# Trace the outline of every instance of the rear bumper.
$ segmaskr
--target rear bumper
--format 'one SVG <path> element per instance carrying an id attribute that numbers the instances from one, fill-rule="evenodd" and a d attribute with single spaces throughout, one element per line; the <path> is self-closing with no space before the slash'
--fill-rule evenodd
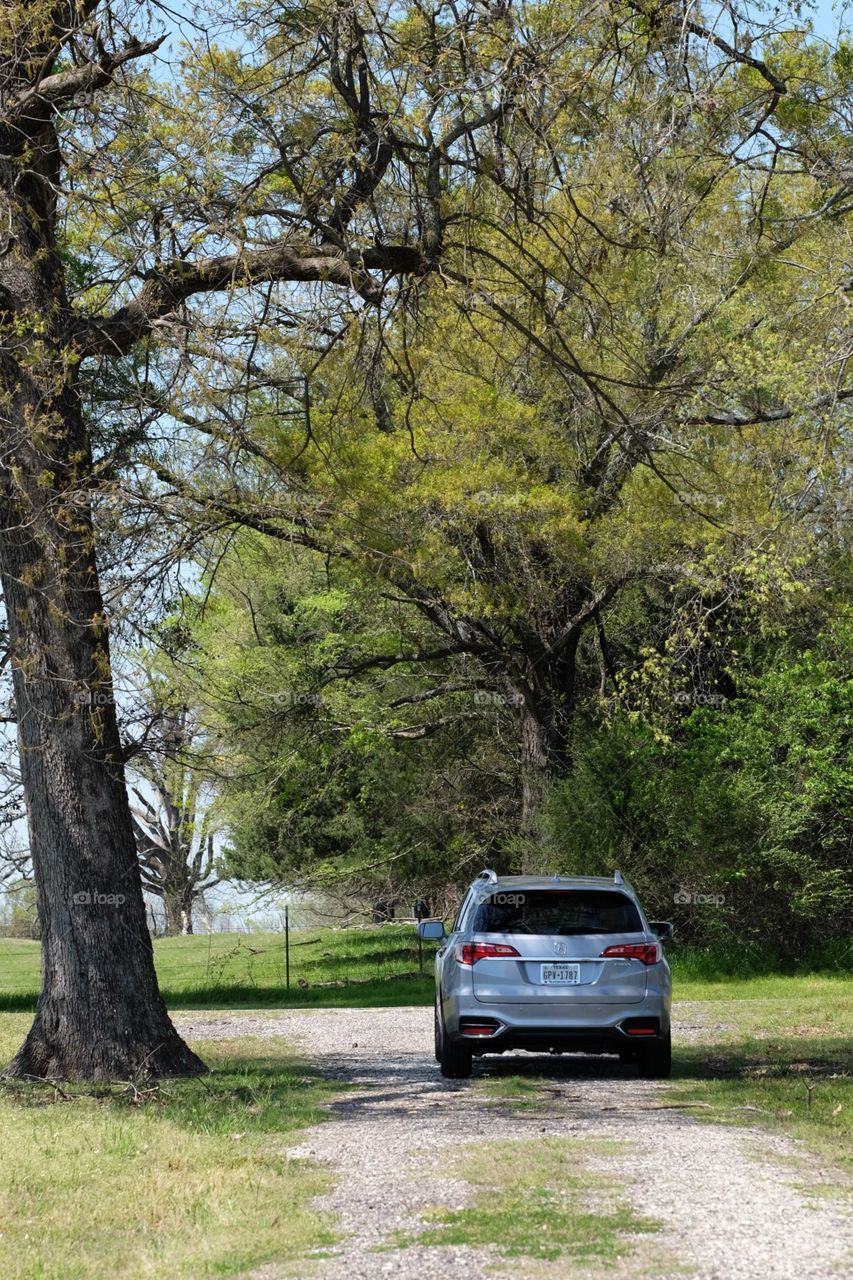
<path id="1" fill-rule="evenodd" d="M 484 1019 L 463 1019 L 459 1028 L 450 1038 L 457 1042 L 464 1042 L 474 1054 L 497 1054 L 515 1050 L 543 1053 L 581 1052 L 605 1054 L 639 1050 L 644 1043 L 661 1042 L 670 1028 L 662 1026 L 659 1017 L 645 1017 L 633 1015 L 620 1024 L 605 1028 L 538 1026 L 510 1027 L 499 1023 L 489 1035 L 480 1033 L 486 1023 Z"/>
<path id="2" fill-rule="evenodd" d="M 453 1042 L 465 1043 L 474 1054 L 500 1053 L 520 1049 L 541 1053 L 558 1052 L 618 1053 L 622 1051 L 641 1049 L 643 1043 L 661 1042 L 670 1032 L 670 1001 L 658 991 L 640 1003 L 617 1005 L 588 1005 L 558 1012 L 554 1008 L 540 1005 L 483 1005 L 470 998 L 446 1000 L 443 1007 L 445 1032 Z"/>

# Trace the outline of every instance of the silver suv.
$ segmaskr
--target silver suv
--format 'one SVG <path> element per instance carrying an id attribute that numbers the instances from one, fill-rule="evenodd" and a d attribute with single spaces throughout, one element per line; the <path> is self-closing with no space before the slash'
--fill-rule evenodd
<path id="1" fill-rule="evenodd" d="M 661 944 L 673 935 L 670 922 L 648 922 L 634 890 L 617 870 L 612 878 L 505 876 L 486 870 L 478 875 L 463 899 L 449 936 L 438 919 L 419 923 L 420 937 L 441 943 L 436 956 L 435 1052 L 443 1077 L 460 1079 L 470 1077 L 473 1056 L 519 1049 L 553 1053 L 576 1052 L 618 1054 L 623 1062 L 637 1062 L 642 1077 L 667 1078 L 671 1069 L 671 975 Z"/>

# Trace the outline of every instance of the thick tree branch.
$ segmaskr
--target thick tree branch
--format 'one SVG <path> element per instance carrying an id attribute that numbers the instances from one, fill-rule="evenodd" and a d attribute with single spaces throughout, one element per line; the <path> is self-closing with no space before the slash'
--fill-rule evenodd
<path id="1" fill-rule="evenodd" d="M 680 420 L 683 425 L 695 426 L 718 425 L 740 427 L 788 420 L 796 415 L 814 413 L 832 407 L 837 403 L 853 398 L 853 388 L 834 390 L 795 408 L 783 406 L 777 408 L 743 413 L 727 412 L 709 413 Z"/>
<path id="2" fill-rule="evenodd" d="M 105 55 L 99 63 L 89 63 L 44 77 L 31 87 L 10 100 L 3 113 L 3 121 L 7 124 L 19 124 L 45 104 L 56 106 L 69 101 L 79 95 L 91 93 L 108 85 L 117 70 L 130 61 L 156 52 L 166 39 L 165 35 L 154 40 L 143 42 L 133 40 L 122 49 Z"/>
<path id="3" fill-rule="evenodd" d="M 290 244 L 277 244 L 263 248 L 191 262 L 174 261 L 149 272 L 136 298 L 111 316 L 96 317 L 76 323 L 68 339 L 81 357 L 125 354 L 135 343 L 152 332 L 158 322 L 173 314 L 179 306 L 193 296 L 271 282 L 329 282 L 358 292 L 367 302 L 379 302 L 383 288 L 369 273 L 374 270 L 387 275 L 417 273 L 426 265 L 422 253 L 412 245 L 376 246 L 347 255 L 335 246 L 297 246 Z"/>
<path id="4" fill-rule="evenodd" d="M 450 646 L 441 648 L 423 651 L 407 652 L 390 655 L 378 655 L 365 659 L 346 667 L 338 667 L 332 679 L 349 678 L 371 669 L 387 670 L 397 665 L 411 663 L 424 663 L 458 655 L 466 651 L 463 646 Z"/>

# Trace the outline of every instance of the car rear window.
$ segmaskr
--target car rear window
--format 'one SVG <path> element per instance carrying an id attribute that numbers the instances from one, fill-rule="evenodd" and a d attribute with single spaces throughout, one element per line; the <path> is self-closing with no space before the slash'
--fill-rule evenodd
<path id="1" fill-rule="evenodd" d="M 497 933 L 526 933 L 534 935 L 559 935 L 601 933 L 626 933 L 641 932 L 643 927 L 636 905 L 620 891 L 579 889 L 575 890 L 538 890 L 498 891 L 481 902 L 474 915 L 471 926 L 474 932 Z"/>

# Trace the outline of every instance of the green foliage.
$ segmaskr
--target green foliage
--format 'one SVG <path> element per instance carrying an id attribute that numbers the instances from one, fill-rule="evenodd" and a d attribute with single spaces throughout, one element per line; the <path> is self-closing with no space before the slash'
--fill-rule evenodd
<path id="1" fill-rule="evenodd" d="M 839 491 L 849 479 L 849 414 L 843 382 L 849 331 L 843 244 L 849 168 L 847 42 L 833 50 L 799 25 L 746 20 L 733 57 L 697 31 L 687 40 L 671 14 L 622 6 L 587 10 L 545 2 L 483 22 L 441 4 L 429 22 L 417 5 L 387 11 L 387 40 L 361 5 L 360 53 L 370 84 L 371 128 L 392 122 L 397 156 L 345 237 L 355 284 L 364 285 L 355 244 L 441 240 L 441 267 L 350 310 L 320 291 L 275 293 L 257 324 L 208 299 L 194 304 L 230 338 L 192 361 L 170 402 L 187 431 L 150 443 L 144 460 L 191 524 L 208 517 L 204 603 L 186 619 L 198 650 L 184 666 L 223 744 L 232 872 L 248 878 L 349 882 L 370 893 L 419 893 L 466 876 L 477 863 L 605 869 L 623 863 L 662 912 L 682 882 L 707 895 L 759 896 L 773 940 L 794 926 L 799 950 L 821 914 L 846 911 L 845 808 L 835 728 L 799 760 L 813 781 L 805 798 L 794 762 L 770 776 L 771 728 L 748 709 L 757 698 L 784 699 L 769 683 L 774 656 L 793 664 L 850 589 Z M 166 94 L 171 110 L 132 133 L 109 164 L 110 210 L 100 252 L 108 258 L 118 222 L 171 236 L 186 254 L 214 244 L 209 208 L 232 209 L 227 235 L 248 248 L 291 229 L 341 175 L 358 182 L 360 124 L 325 52 L 338 10 L 325 0 L 308 10 L 247 5 L 252 37 L 239 47 L 215 43 Z M 684 922 L 696 940 L 719 940 L 747 914 L 727 901 Z M 481 85 L 501 85 L 498 118 L 470 138 L 464 121 L 494 103 Z M 297 374 L 309 379 L 310 406 L 282 408 L 281 384 Z M 416 162 L 438 137 L 451 138 L 423 192 Z M 168 381 L 166 343 L 152 345 L 155 384 Z M 250 167 L 262 174 L 248 199 L 234 199 Z M 423 664 L 394 656 L 439 649 L 443 656 Z M 550 814 L 541 821 L 542 800 L 556 783 Z"/>
<path id="2" fill-rule="evenodd" d="M 845 612 L 812 648 L 799 653 L 776 651 L 763 671 L 742 675 L 733 698 L 695 692 L 684 701 L 707 703 L 691 707 L 666 741 L 635 720 L 617 718 L 606 735 L 590 730 L 581 738 L 573 779 L 558 788 L 550 816 L 563 867 L 596 873 L 618 864 L 633 877 L 653 913 L 677 920 L 680 936 L 695 944 L 737 943 L 741 957 L 769 950 L 789 959 L 849 938 L 853 921 L 853 752 L 853 686 L 849 675 L 853 644 L 850 613 Z"/>
<path id="3" fill-rule="evenodd" d="M 190 675 L 193 695 L 202 698 L 225 760 L 224 803 L 231 824 L 226 868 L 239 879 L 297 882 L 332 888 L 345 880 L 354 891 L 408 901 L 446 886 L 465 865 L 481 864 L 499 835 L 501 813 L 509 788 L 504 776 L 513 766 L 489 736 L 493 710 L 473 703 L 471 692 L 450 693 L 427 704 L 426 714 L 419 698 L 435 680 L 412 664 L 393 662 L 397 654 L 427 649 L 435 643 L 428 630 L 392 604 L 377 603 L 368 590 L 341 570 L 332 577 L 308 556 L 284 565 L 275 548 L 258 538 L 243 538 L 237 551 L 219 563 L 216 589 L 194 627 L 201 648 Z M 372 658 L 381 661 L 356 676 L 346 674 Z M 380 664 L 384 656 L 393 663 L 386 673 Z"/>

